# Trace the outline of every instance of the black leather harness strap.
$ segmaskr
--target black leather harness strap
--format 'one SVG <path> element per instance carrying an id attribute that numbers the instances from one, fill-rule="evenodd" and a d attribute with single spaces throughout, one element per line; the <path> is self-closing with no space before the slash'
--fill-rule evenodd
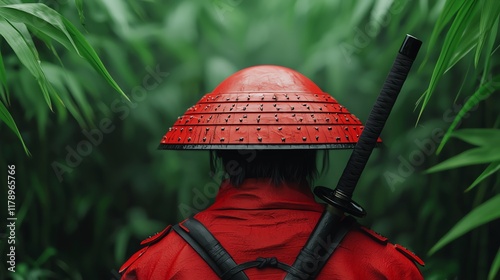
<path id="1" fill-rule="evenodd" d="M 182 223 L 182 226 L 188 230 L 188 232 L 178 225 L 173 226 L 174 231 L 180 235 L 204 260 L 220 278 L 226 272 L 238 266 L 226 250 L 222 246 L 216 238 L 198 221 L 194 218 L 189 218 Z M 248 280 L 248 277 L 241 271 L 236 273 L 235 273 L 232 279 L 243 280 Z"/>
<path id="2" fill-rule="evenodd" d="M 308 275 L 287 264 L 278 261 L 276 257 L 266 258 L 259 257 L 257 260 L 243 263 L 226 272 L 221 279 L 226 280 L 232 279 L 233 275 L 238 272 L 249 268 L 256 267 L 260 269 L 267 267 L 273 267 L 278 268 L 287 272 L 299 278 L 296 279 L 307 279 Z"/>
<path id="3" fill-rule="evenodd" d="M 254 267 L 261 269 L 268 267 L 273 267 L 281 269 L 288 272 L 284 280 L 298 280 L 315 279 L 322 269 L 330 257 L 348 232 L 357 224 L 354 218 L 350 217 L 345 217 L 341 223 L 339 228 L 334 232 L 327 232 L 323 226 L 317 225 L 305 245 L 300 252 L 292 266 L 278 261 L 276 257 L 266 258 L 262 258 L 237 265 L 230 255 L 204 225 L 194 218 L 189 218 L 180 224 L 173 226 L 173 230 L 178 234 L 190 245 L 221 279 L 226 280 L 232 279 L 239 280 L 247 280 L 249 279 L 243 270 Z"/>
<path id="4" fill-rule="evenodd" d="M 339 227 L 335 231 L 331 232 L 325 231 L 323 226 L 317 225 L 315 229 L 310 236 L 308 240 L 300 252 L 292 266 L 296 269 L 309 276 L 305 278 L 297 277 L 297 276 L 289 273 L 283 280 L 315 279 L 348 232 L 357 224 L 356 220 L 350 216 L 346 216 L 341 222 Z"/>

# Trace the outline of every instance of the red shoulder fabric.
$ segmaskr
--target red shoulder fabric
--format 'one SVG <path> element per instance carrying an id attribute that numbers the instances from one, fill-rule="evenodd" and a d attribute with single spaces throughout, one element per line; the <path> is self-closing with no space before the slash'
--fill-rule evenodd
<path id="1" fill-rule="evenodd" d="M 238 264 L 254 260 L 260 257 L 275 257 L 280 261 L 291 265 L 308 238 L 325 207 L 315 202 L 312 192 L 302 190 L 295 186 L 272 186 L 268 181 L 257 180 L 246 180 L 242 186 L 235 188 L 227 184 L 223 184 L 213 205 L 194 216 L 207 227 Z M 415 263 L 392 244 L 386 241 L 376 240 L 364 230 L 359 228 L 349 232 L 316 279 L 320 280 L 343 279 L 423 279 Z M 185 241 L 174 232 L 166 235 L 148 246 L 141 257 L 131 262 L 123 275 L 122 280 L 171 279 L 201 279 L 214 280 L 219 279 L 212 270 Z M 266 268 L 262 270 L 251 268 L 244 271 L 249 278 L 265 280 L 283 279 L 286 272 L 276 268 Z"/>

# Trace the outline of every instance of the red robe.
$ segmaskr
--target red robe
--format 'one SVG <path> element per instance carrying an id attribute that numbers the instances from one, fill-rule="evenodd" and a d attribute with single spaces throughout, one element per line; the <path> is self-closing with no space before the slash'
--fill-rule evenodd
<path id="1" fill-rule="evenodd" d="M 317 203 L 309 190 L 302 190 L 295 186 L 273 186 L 266 180 L 248 179 L 240 187 L 234 187 L 226 181 L 222 185 L 213 205 L 194 216 L 207 227 L 238 264 L 255 260 L 259 257 L 276 257 L 279 261 L 292 265 L 301 248 L 305 243 L 324 210 L 324 206 Z M 415 263 L 424 264 L 419 258 L 401 246 L 388 243 L 386 238 L 362 227 L 348 233 L 322 270 L 316 279 L 343 279 L 424 279 Z M 137 279 L 141 280 L 186 279 L 219 279 L 212 270 L 182 238 L 170 230 L 170 225 L 162 232 L 142 242 L 145 246 L 128 260 L 119 271 L 123 273 L 122 280 Z M 287 273 L 277 268 L 267 268 L 263 269 L 251 268 L 244 271 L 250 279 L 283 279 Z"/>

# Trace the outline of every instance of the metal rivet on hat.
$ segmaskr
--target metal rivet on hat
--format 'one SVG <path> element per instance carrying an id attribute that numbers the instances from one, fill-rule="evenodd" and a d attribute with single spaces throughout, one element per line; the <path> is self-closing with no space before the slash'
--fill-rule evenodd
<path id="1" fill-rule="evenodd" d="M 288 145 L 299 144 L 305 149 L 320 149 L 325 147 L 332 148 L 348 148 L 353 147 L 362 131 L 362 125 L 358 118 L 328 94 L 320 91 L 305 78 L 292 71 L 288 73 L 281 68 L 277 69 L 267 68 L 272 66 L 261 66 L 264 72 L 249 70 L 250 76 L 238 74 L 231 78 L 228 83 L 223 83 L 217 91 L 208 94 L 193 106 L 187 108 L 186 113 L 180 116 L 168 130 L 161 142 L 161 148 L 168 149 L 220 149 L 221 145 L 237 144 L 242 149 L 253 148 L 251 143 L 261 145 L 263 149 L 289 149 Z M 229 132 L 236 132 L 234 136 Z M 264 135 L 259 132 L 269 133 Z M 263 76 L 262 73 L 270 73 Z M 272 86 L 276 81 L 276 86 Z"/>
<path id="2" fill-rule="evenodd" d="M 220 141 L 222 142 L 226 139 L 223 137 L 219 139 L 221 140 Z"/>
<path id="3" fill-rule="evenodd" d="M 304 136 L 303 138 L 302 136 L 303 141 L 306 141 L 307 139 L 308 138 Z"/>

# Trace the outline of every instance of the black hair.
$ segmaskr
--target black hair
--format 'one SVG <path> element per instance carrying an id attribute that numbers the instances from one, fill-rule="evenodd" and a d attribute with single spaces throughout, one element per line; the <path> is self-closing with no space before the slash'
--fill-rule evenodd
<path id="1" fill-rule="evenodd" d="M 232 185 L 237 186 L 241 185 L 246 178 L 269 178 L 273 185 L 277 186 L 284 183 L 297 183 L 301 186 L 309 186 L 312 182 L 319 174 L 317 166 L 317 150 L 220 150 L 210 153 L 211 170 L 215 173 L 220 164 L 227 175 Z M 321 173 L 328 167 L 328 151 L 323 152 L 323 161 Z"/>

